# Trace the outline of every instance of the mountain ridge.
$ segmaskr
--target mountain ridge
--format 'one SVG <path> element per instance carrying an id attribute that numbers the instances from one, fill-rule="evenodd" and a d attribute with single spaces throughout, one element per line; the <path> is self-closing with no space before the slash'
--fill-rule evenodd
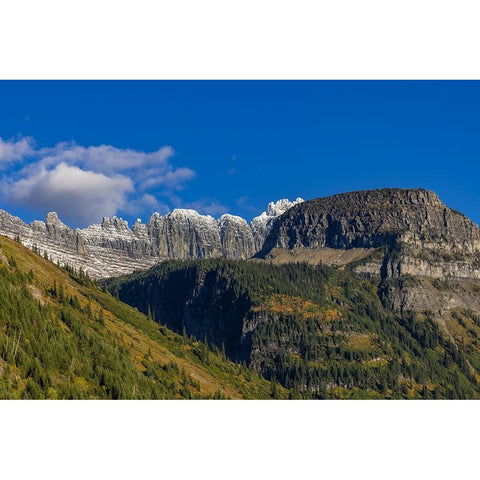
<path id="1" fill-rule="evenodd" d="M 226 213 L 217 219 L 190 209 L 176 209 L 163 216 L 153 213 L 146 224 L 138 220 L 130 227 L 126 221 L 117 217 L 104 217 L 102 222 L 82 229 L 72 229 L 63 223 L 55 212 L 48 213 L 45 222 L 35 221 L 29 225 L 0 209 L 0 232 L 12 238 L 19 238 L 26 246 L 45 252 L 54 261 L 87 271 L 94 279 L 130 273 L 135 270 L 145 269 L 165 260 L 222 258 L 231 259 L 255 258 L 275 262 L 302 261 L 352 266 L 357 273 L 395 279 L 405 274 L 438 278 L 480 279 L 480 230 L 477 225 L 461 213 L 446 206 L 434 192 L 424 189 L 407 189 L 388 188 L 343 193 L 305 201 L 301 198 L 291 201 L 285 199 L 269 203 L 265 211 L 248 223 L 240 217 Z"/>
<path id="2" fill-rule="evenodd" d="M 265 212 L 253 219 L 250 225 L 241 217 L 225 213 L 218 220 L 209 215 L 202 215 L 191 209 L 175 209 L 163 216 L 157 212 L 153 213 L 147 223 L 142 223 L 139 218 L 130 228 L 126 221 L 116 216 L 103 218 L 101 224 L 93 224 L 81 229 L 73 229 L 64 224 L 55 212 L 48 213 L 44 222 L 36 220 L 28 224 L 0 209 L 0 233 L 13 238 L 17 238 L 28 247 L 46 252 L 52 260 L 87 272 L 94 278 L 123 274 L 144 268 L 148 268 L 163 260 L 181 258 L 249 258 L 259 249 L 275 218 L 291 206 L 304 200 L 297 198 L 294 202 L 284 199 L 269 203 Z"/>

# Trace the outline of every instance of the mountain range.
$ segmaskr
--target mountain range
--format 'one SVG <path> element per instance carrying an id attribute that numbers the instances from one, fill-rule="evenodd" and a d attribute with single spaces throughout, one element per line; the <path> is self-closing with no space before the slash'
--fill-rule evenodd
<path id="1" fill-rule="evenodd" d="M 176 210 L 164 216 L 154 214 L 146 226 L 137 220 L 131 230 L 125 221 L 114 217 L 81 230 L 68 228 L 51 212 L 44 222 L 25 223 L 5 212 L 0 212 L 0 233 L 10 237 L 8 247 L 11 251 L 20 242 L 37 252 L 30 254 L 57 269 L 47 258 L 59 263 L 75 282 L 91 284 L 87 273 L 99 282 L 82 296 L 108 303 L 115 313 L 125 304 L 172 335 L 185 339 L 186 350 L 199 350 L 199 358 L 205 360 L 204 344 L 228 364 L 243 365 L 246 385 L 244 397 L 268 395 L 263 379 L 270 381 L 270 396 L 296 398 L 480 398 L 480 228 L 467 217 L 445 205 L 434 192 L 422 189 L 382 189 L 345 193 L 319 199 L 272 202 L 264 213 L 250 222 L 228 214 L 217 219 L 189 210 Z M 42 301 L 50 302 L 52 286 L 43 285 Z M 27 290 L 37 284 L 21 276 Z M 9 256 L 4 254 L 3 263 L 9 276 Z M 259 376 L 254 385 L 248 383 L 254 374 Z"/>
<path id="2" fill-rule="evenodd" d="M 275 218 L 282 214 L 291 207 L 303 201 L 300 197 L 293 201 L 284 199 L 270 203 L 262 214 L 254 218 L 249 226 L 243 218 L 225 213 L 217 220 L 208 215 L 201 215 L 192 209 L 176 209 L 163 216 L 155 212 L 145 225 L 138 219 L 130 230 L 126 220 L 115 217 L 104 217 L 101 224 L 94 224 L 82 229 L 73 229 L 64 224 L 55 212 L 49 212 L 44 221 L 34 221 L 28 224 L 0 209 L 0 234 L 16 239 L 30 248 L 46 252 L 53 261 L 85 271 L 93 278 L 100 278 L 131 272 L 136 269 L 147 268 L 163 260 L 176 259 L 228 258 L 237 259 L 247 259 L 260 250 Z"/>

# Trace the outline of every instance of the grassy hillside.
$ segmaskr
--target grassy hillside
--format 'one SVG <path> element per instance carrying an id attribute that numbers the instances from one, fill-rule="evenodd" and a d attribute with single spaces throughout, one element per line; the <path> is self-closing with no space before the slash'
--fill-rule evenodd
<path id="1" fill-rule="evenodd" d="M 145 312 L 151 311 L 157 321 L 179 332 L 185 331 L 225 349 L 226 355 L 233 360 L 246 363 L 267 379 L 274 379 L 288 389 L 292 398 L 477 398 L 480 394 L 478 374 L 480 363 L 479 349 L 476 340 L 480 335 L 480 322 L 467 311 L 457 312 L 451 320 L 450 331 L 457 325 L 457 335 L 446 334 L 432 318 L 431 312 L 405 312 L 396 316 L 384 308 L 377 293 L 377 286 L 347 270 L 303 264 L 275 265 L 250 261 L 204 260 L 204 261 L 169 261 L 147 271 L 106 281 L 104 285 L 119 298 Z"/>
<path id="2" fill-rule="evenodd" d="M 58 267 L 46 259 L 5 237 L 0 237 L 0 398 L 51 399 L 109 399 L 218 398 L 284 398 L 288 393 L 274 382 L 268 382 L 246 367 L 227 360 L 220 350 L 189 337 L 179 335 L 156 323 L 145 315 L 100 290 L 86 277 Z"/>

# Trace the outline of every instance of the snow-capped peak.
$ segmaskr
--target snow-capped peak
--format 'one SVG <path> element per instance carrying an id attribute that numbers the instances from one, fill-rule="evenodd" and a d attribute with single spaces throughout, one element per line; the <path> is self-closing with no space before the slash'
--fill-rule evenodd
<path id="1" fill-rule="evenodd" d="M 290 208 L 305 201 L 301 198 L 299 196 L 296 200 L 292 201 L 288 199 L 281 199 L 276 202 L 270 202 L 267 207 L 266 211 L 261 214 L 253 219 L 251 223 L 253 227 L 254 226 L 260 224 L 266 225 L 270 221 L 286 212 Z"/>
<path id="2" fill-rule="evenodd" d="M 274 220 L 295 205 L 296 205 L 305 201 L 299 197 L 296 200 L 292 201 L 285 199 L 278 200 L 277 202 L 271 202 L 268 204 L 267 209 L 258 216 L 252 219 L 250 226 L 256 242 L 257 249 L 260 249 L 264 241 L 272 226 Z"/>
<path id="3" fill-rule="evenodd" d="M 279 216 L 286 212 L 289 209 L 295 205 L 304 202 L 303 198 L 298 197 L 295 201 L 291 201 L 288 199 L 281 199 L 276 202 L 270 202 L 267 207 L 266 214 L 268 216 L 273 217 Z"/>
<path id="4" fill-rule="evenodd" d="M 198 221 L 205 220 L 210 222 L 215 220 L 212 216 L 208 215 L 202 215 L 195 210 L 191 209 L 176 208 L 172 212 L 168 213 L 165 217 L 170 217 L 175 219 L 190 220 Z"/>

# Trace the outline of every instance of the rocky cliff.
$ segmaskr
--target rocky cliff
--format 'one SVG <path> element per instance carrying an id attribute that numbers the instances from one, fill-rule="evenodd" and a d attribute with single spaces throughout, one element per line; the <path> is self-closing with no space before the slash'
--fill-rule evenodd
<path id="1" fill-rule="evenodd" d="M 138 219 L 131 229 L 126 221 L 118 217 L 104 218 L 101 224 L 95 224 L 83 229 L 72 229 L 63 223 L 54 212 L 48 214 L 45 221 L 36 221 L 28 224 L 0 209 L 0 234 L 19 239 L 22 243 L 30 248 L 38 249 L 42 255 L 45 251 L 53 261 L 81 268 L 95 278 L 101 278 L 122 274 L 149 267 L 167 259 L 193 259 L 216 258 L 246 259 L 254 255 L 262 245 L 276 217 L 303 200 L 298 199 L 293 202 L 284 199 L 268 205 L 267 210 L 253 220 L 250 226 L 242 217 L 226 214 L 217 220 L 207 215 L 201 215 L 193 209 L 176 209 L 164 216 L 154 213 L 146 225 Z"/>
<path id="2" fill-rule="evenodd" d="M 313 259 L 313 252 L 321 252 L 325 249 L 363 252 L 367 249 L 371 254 L 356 267 L 357 271 L 385 277 L 397 277 L 405 274 L 434 277 L 471 278 L 480 279 L 480 228 L 466 217 L 443 204 L 435 193 L 421 189 L 404 190 L 396 189 L 352 192 L 308 201 L 293 207 L 274 221 L 263 247 L 258 256 L 264 258 L 273 258 L 284 250 L 298 253 L 307 250 Z"/>

